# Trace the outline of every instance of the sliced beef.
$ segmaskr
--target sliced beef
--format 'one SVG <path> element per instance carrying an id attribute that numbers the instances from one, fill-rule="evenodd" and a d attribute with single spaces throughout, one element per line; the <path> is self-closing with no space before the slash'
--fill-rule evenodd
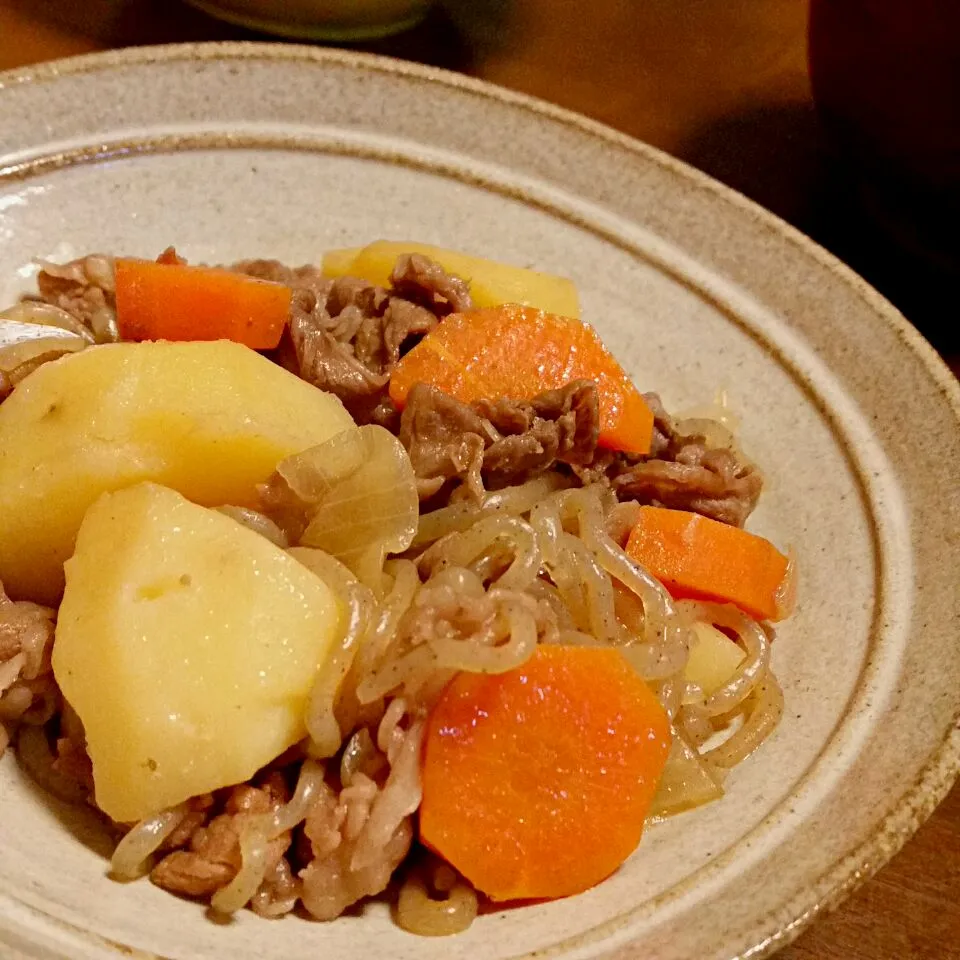
<path id="1" fill-rule="evenodd" d="M 332 282 L 322 274 L 319 268 L 309 264 L 296 267 L 289 267 L 276 260 L 263 259 L 242 260 L 231 265 L 227 269 L 259 279 L 280 283 L 296 289 L 306 289 L 321 297 L 325 296 Z M 186 263 L 178 258 L 179 262 Z"/>
<path id="2" fill-rule="evenodd" d="M 164 250 L 156 259 L 157 263 L 163 265 L 173 265 L 180 266 L 188 264 L 186 259 L 178 255 L 175 247 L 171 245 Z"/>
<path id="3" fill-rule="evenodd" d="M 378 423 L 396 431 L 399 417 L 386 392 L 390 374 L 404 352 L 433 328 L 451 306 L 446 294 L 456 298 L 457 309 L 470 308 L 469 296 L 462 282 L 446 275 L 440 267 L 423 257 L 401 259 L 418 260 L 417 271 L 394 272 L 401 281 L 401 287 L 388 290 L 352 277 L 342 277 L 315 291 L 302 287 L 296 289 L 291 308 L 290 335 L 295 372 L 313 384 L 336 394 L 359 423 Z M 408 298 L 400 292 L 418 296 L 420 303 Z"/>
<path id="4" fill-rule="evenodd" d="M 410 391 L 401 421 L 399 438 L 410 454 L 423 498 L 435 495 L 447 480 L 462 479 L 474 496 L 481 495 L 485 486 L 496 487 L 519 483 L 551 468 L 556 462 L 589 463 L 594 456 L 599 432 L 598 390 L 592 381 L 576 381 L 558 390 L 548 391 L 528 401 L 480 401 L 470 407 L 425 384 L 417 384 Z"/>
<path id="5" fill-rule="evenodd" d="M 636 500 L 642 503 L 692 511 L 734 526 L 742 526 L 756 505 L 762 489 L 762 476 L 755 466 L 733 447 L 710 447 L 702 435 L 686 434 L 664 409 L 657 395 L 649 393 L 646 398 L 655 415 L 654 437 L 650 456 L 642 459 L 623 456 L 610 458 L 603 471 L 620 500 Z"/>
<path id="6" fill-rule="evenodd" d="M 190 897 L 208 897 L 231 881 L 241 867 L 240 834 L 246 818 L 274 812 L 289 800 L 289 794 L 280 774 L 271 774 L 259 788 L 246 783 L 231 789 L 223 811 L 206 823 L 198 817 L 200 823 L 187 838 L 181 834 L 181 843 L 190 845 L 188 849 L 179 849 L 167 854 L 152 870 L 150 876 L 153 883 L 171 892 Z M 290 847 L 292 837 L 290 832 L 285 832 L 267 844 L 267 867 L 272 870 Z M 199 802 L 186 815 L 195 824 L 190 814 L 201 813 L 206 816 L 209 806 L 205 798 L 197 798 Z"/>
<path id="7" fill-rule="evenodd" d="M 528 402 L 502 399 L 496 401 L 480 400 L 474 406 L 478 413 L 489 421 L 503 437 L 492 446 L 485 458 L 485 467 L 489 470 L 507 474 L 519 474 L 523 470 L 518 461 L 511 463 L 511 451 L 528 459 L 534 457 L 534 469 L 543 469 L 538 465 L 547 455 L 568 464 L 588 464 L 595 458 L 599 435 L 600 423 L 598 391 L 593 381 L 581 380 L 572 382 L 561 388 L 541 393 Z"/>
<path id="8" fill-rule="evenodd" d="M 437 317 L 425 308 L 399 298 L 391 298 L 382 315 L 365 317 L 354 338 L 354 349 L 356 357 L 368 367 L 386 372 L 392 370 L 399 360 L 403 346 L 413 338 L 422 337 L 437 325 Z"/>
<path id="9" fill-rule="evenodd" d="M 25 674 L 32 678 L 38 676 L 43 666 L 49 667 L 49 652 L 53 639 L 53 611 L 27 601 L 13 601 L 8 598 L 4 589 L 0 584 L 0 664 L 22 653 L 26 654 L 28 663 L 33 665 Z"/>
<path id="10" fill-rule="evenodd" d="M 409 392 L 400 423 L 399 438 L 410 456 L 418 482 L 418 490 L 422 500 L 437 494 L 446 481 L 454 478 L 463 480 L 474 496 L 479 497 L 483 491 L 481 472 L 486 447 L 496 439 L 492 426 L 469 406 L 428 385 L 416 383 Z"/>
<path id="11" fill-rule="evenodd" d="M 92 764 L 84 744 L 65 737 L 61 737 L 56 740 L 53 768 L 56 772 L 82 788 L 86 796 L 92 798 L 94 790 L 93 769 Z"/>
<path id="12" fill-rule="evenodd" d="M 500 399 L 466 405 L 424 384 L 414 385 L 401 418 L 399 436 L 413 461 L 422 500 L 436 495 L 449 480 L 460 480 L 475 499 L 488 489 L 521 483 L 561 463 L 584 486 L 599 482 L 610 486 L 619 499 L 692 511 L 741 527 L 756 504 L 763 482 L 758 470 L 734 448 L 709 446 L 703 436 L 688 434 L 666 413 L 656 394 L 646 397 L 656 416 L 651 454 L 642 458 L 597 448 L 600 423 L 597 388 L 592 381 L 578 381 L 523 402 Z"/>
<path id="13" fill-rule="evenodd" d="M 762 484 L 759 474 L 751 468 L 744 468 L 728 450 L 709 450 L 692 443 L 684 454 L 690 462 L 654 460 L 638 463 L 612 479 L 612 485 L 619 499 L 634 499 L 644 503 L 691 511 L 738 527 L 743 525 L 756 503 Z"/>
<path id="14" fill-rule="evenodd" d="M 420 254 L 407 254 L 399 256 L 390 277 L 391 288 L 401 297 L 424 306 L 440 317 L 453 312 L 461 312 L 472 309 L 473 305 L 467 283 L 459 277 L 449 274 L 436 262 Z"/>
<path id="15" fill-rule="evenodd" d="M 308 291 L 296 291 L 291 308 L 290 337 L 297 364 L 297 373 L 304 379 L 318 387 L 336 394 L 358 422 L 369 422 L 371 412 L 383 400 L 390 374 L 374 371 L 355 356 L 352 338 L 357 331 L 352 327 L 344 330 L 337 317 L 331 317 L 322 303 Z M 349 338 L 339 339 L 337 333 L 349 332 Z"/>
<path id="16" fill-rule="evenodd" d="M 40 299 L 64 310 L 80 321 L 93 335 L 97 342 L 112 342 L 117 340 L 114 264 L 114 257 L 98 254 L 91 254 L 63 264 L 43 262 L 37 278 L 37 283 Z"/>
<path id="17" fill-rule="evenodd" d="M 329 788 L 318 795 L 305 821 L 303 830 L 305 867 L 300 872 L 302 903 L 307 912 L 318 920 L 333 920 L 353 904 L 386 889 L 396 869 L 409 852 L 413 837 L 411 816 L 403 816 L 390 831 L 390 821 L 397 818 L 391 813 L 384 828 L 383 809 L 396 809 L 397 801 L 383 802 L 389 786 L 380 786 L 364 774 L 356 774 L 350 785 L 337 792 Z M 402 743 L 398 745 L 396 757 L 412 756 L 418 763 L 420 733 L 409 732 L 400 736 L 417 738 L 417 752 L 405 751 Z M 377 838 L 371 851 L 371 832 L 375 828 Z"/>
<path id="18" fill-rule="evenodd" d="M 158 853 L 166 853 L 186 846 L 190 841 L 192 836 L 201 828 L 205 826 L 211 816 L 215 801 L 213 794 L 208 793 L 193 797 L 187 803 L 188 810 L 183 819 L 163 843 L 159 849 Z"/>

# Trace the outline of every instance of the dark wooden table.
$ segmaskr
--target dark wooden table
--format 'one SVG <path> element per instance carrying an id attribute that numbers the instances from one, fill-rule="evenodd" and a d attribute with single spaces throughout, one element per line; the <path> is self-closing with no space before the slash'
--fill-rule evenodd
<path id="1" fill-rule="evenodd" d="M 943 352 L 956 373 L 960 368 L 960 348 L 954 331 L 941 325 L 942 302 L 938 291 L 877 244 L 872 233 L 843 202 L 844 193 L 835 162 L 823 141 L 811 99 L 806 60 L 807 3 L 799 0 L 456 0 L 411 33 L 365 48 L 462 71 L 575 109 L 664 149 L 727 182 L 800 227 L 848 261 L 893 300 Z M 822 919 L 781 954 L 784 960 L 949 960 L 960 955 L 960 790 L 956 789 L 904 850 L 835 913 Z M 172 0 L 0 0 L 0 69 L 111 47 L 171 41 L 257 38 L 243 30 L 222 24 Z"/>

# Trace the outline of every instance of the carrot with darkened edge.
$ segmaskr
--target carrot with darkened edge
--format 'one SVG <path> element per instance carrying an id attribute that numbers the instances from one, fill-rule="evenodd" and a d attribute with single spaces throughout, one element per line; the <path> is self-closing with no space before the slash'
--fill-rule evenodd
<path id="1" fill-rule="evenodd" d="M 495 900 L 563 897 L 585 890 L 609 876 L 635 849 L 670 747 L 669 721 L 655 696 L 618 651 L 611 648 L 540 646 L 527 664 L 501 675 L 461 673 L 452 680 L 431 712 L 424 742 L 420 834 L 422 841 L 450 863 L 478 889 Z"/>
<path id="2" fill-rule="evenodd" d="M 544 391 L 559 388 L 576 379 L 594 380 L 598 386 L 601 427 L 599 441 L 602 447 L 640 454 L 649 453 L 654 415 L 635 386 L 590 326 L 574 319 L 548 314 L 534 308 L 510 304 L 448 316 L 401 360 L 391 376 L 390 397 L 400 409 L 405 405 L 407 394 L 416 382 L 429 384 L 465 403 L 483 399 L 529 399 Z"/>
<path id="3" fill-rule="evenodd" d="M 221 269 L 190 266 L 178 263 L 117 259 L 116 264 L 116 300 L 118 329 L 122 339 L 188 341 L 229 339 L 255 349 L 271 349 L 277 346 L 288 320 L 292 293 L 289 287 Z"/>
<path id="4" fill-rule="evenodd" d="M 789 615 L 792 598 L 789 594 L 788 559 L 767 540 L 744 530 L 691 512 L 649 506 L 641 508 L 638 521 L 629 538 L 625 551 L 666 586 L 674 597 L 733 603 L 755 619 L 779 620 Z"/>

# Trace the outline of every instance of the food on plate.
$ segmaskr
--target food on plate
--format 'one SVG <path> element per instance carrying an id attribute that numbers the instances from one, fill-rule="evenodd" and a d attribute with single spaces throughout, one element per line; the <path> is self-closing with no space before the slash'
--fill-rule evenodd
<path id="1" fill-rule="evenodd" d="M 277 346 L 288 321 L 292 291 L 289 287 L 226 271 L 166 262 L 157 263 L 141 260 L 120 258 L 115 263 L 116 319 L 119 337 L 131 341 L 153 340 L 192 341 L 228 339 L 255 349 L 269 349 Z"/>
<path id="2" fill-rule="evenodd" d="M 734 604 L 755 618 L 776 621 L 788 615 L 789 559 L 763 538 L 693 512 L 645 506 L 640 508 L 638 521 L 631 532 L 626 548 L 628 554 L 647 569 L 677 597 L 695 598 Z"/>
<path id="3" fill-rule="evenodd" d="M 492 398 L 522 399 L 535 397 L 579 380 L 596 383 L 599 408 L 599 446 L 636 454 L 649 453 L 654 417 L 642 396 L 590 326 L 573 319 L 513 304 L 452 314 L 430 332 L 400 360 L 390 379 L 390 397 L 401 410 L 413 385 L 426 384 L 458 400 L 469 403 Z"/>
<path id="4" fill-rule="evenodd" d="M 567 280 L 421 245 L 380 242 L 325 255 L 322 268 L 251 259 L 224 267 L 191 266 L 170 247 L 154 263 L 98 254 L 39 268 L 36 293 L 0 314 L 0 748 L 12 737 L 20 761 L 38 782 L 67 801 L 92 804 L 118 839 L 110 870 L 121 879 L 148 874 L 156 886 L 228 915 L 247 907 L 265 918 L 300 912 L 327 921 L 368 898 L 396 889 L 396 922 L 416 934 L 449 935 L 469 927 L 485 896 L 491 903 L 573 895 L 607 878 L 634 851 L 647 824 L 721 798 L 726 777 L 774 731 L 784 705 L 771 665 L 772 622 L 791 612 L 795 579 L 788 555 L 744 527 L 762 492 L 762 474 L 740 449 L 726 415 L 672 418 L 655 393 L 642 394 L 597 333 L 577 316 L 576 290 Z"/>
<path id="5" fill-rule="evenodd" d="M 82 719 L 95 777 L 95 804 L 116 822 L 134 822 L 213 790 L 243 782 L 306 735 L 306 709 L 315 673 L 322 670 L 338 639 L 343 611 L 335 593 L 323 580 L 281 548 L 229 516 L 194 504 L 169 488 L 144 482 L 100 497 L 85 514 L 73 555 L 66 563 L 66 588 L 59 608 L 52 666 L 60 691 Z"/>
<path id="6" fill-rule="evenodd" d="M 148 479 L 166 485 L 201 505 L 255 505 L 257 484 L 267 479 L 281 459 L 322 442 L 354 425 L 341 403 L 249 349 L 228 341 L 105 345 L 76 352 L 38 368 L 0 406 L 0 580 L 11 597 L 55 605 L 63 589 L 63 563 L 68 559 L 85 512 L 101 493 Z"/>
<path id="7" fill-rule="evenodd" d="M 693 622 L 689 654 L 684 670 L 684 678 L 686 682 L 698 685 L 705 696 L 709 696 L 722 687 L 747 657 L 745 650 L 714 625 L 704 621 Z"/>
<path id="8" fill-rule="evenodd" d="M 446 273 L 455 275 L 468 283 L 472 304 L 477 308 L 498 306 L 505 303 L 521 304 L 566 317 L 579 318 L 578 292 L 572 282 L 566 278 L 470 255 L 435 246 L 413 242 L 380 240 L 361 248 L 350 248 L 330 251 L 324 255 L 322 262 L 323 273 L 328 277 L 355 276 L 382 287 L 388 287 L 399 256 L 418 254 L 438 265 Z"/>
<path id="9" fill-rule="evenodd" d="M 279 463 L 271 484 L 262 492 L 263 501 L 289 529 L 296 527 L 300 546 L 320 548 L 343 563 L 361 582 L 374 589 L 379 587 L 386 555 L 402 553 L 413 541 L 420 516 L 415 473 L 405 449 L 396 437 L 383 427 L 371 423 L 354 430 L 345 430 L 325 442 Z"/>
<path id="10" fill-rule="evenodd" d="M 420 809 L 420 839 L 493 900 L 556 898 L 581 892 L 609 876 L 636 847 L 670 747 L 670 723 L 658 699 L 618 651 L 610 648 L 540 645 L 522 667 L 500 674 L 460 673 L 449 683 L 429 715 L 423 750 L 423 798 Z"/>

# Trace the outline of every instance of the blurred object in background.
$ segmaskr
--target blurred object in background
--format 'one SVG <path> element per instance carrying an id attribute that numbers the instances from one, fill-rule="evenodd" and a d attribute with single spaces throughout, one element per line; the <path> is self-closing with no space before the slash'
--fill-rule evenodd
<path id="1" fill-rule="evenodd" d="M 841 176 L 834 187 L 836 204 L 867 222 L 876 232 L 867 245 L 835 228 L 835 237 L 820 237 L 891 298 L 936 344 L 955 348 L 960 337 L 960 317 L 954 303 L 960 279 L 960 4 L 957 0 L 811 0 L 809 34 L 809 61 L 814 97 L 826 131 L 842 162 Z"/>
<path id="2" fill-rule="evenodd" d="M 290 38 L 335 41 L 358 41 L 375 39 L 403 31 L 419 23 L 427 13 L 432 0 L 278 0 L 187 0 L 193 5 L 211 15 L 243 27 Z"/>

